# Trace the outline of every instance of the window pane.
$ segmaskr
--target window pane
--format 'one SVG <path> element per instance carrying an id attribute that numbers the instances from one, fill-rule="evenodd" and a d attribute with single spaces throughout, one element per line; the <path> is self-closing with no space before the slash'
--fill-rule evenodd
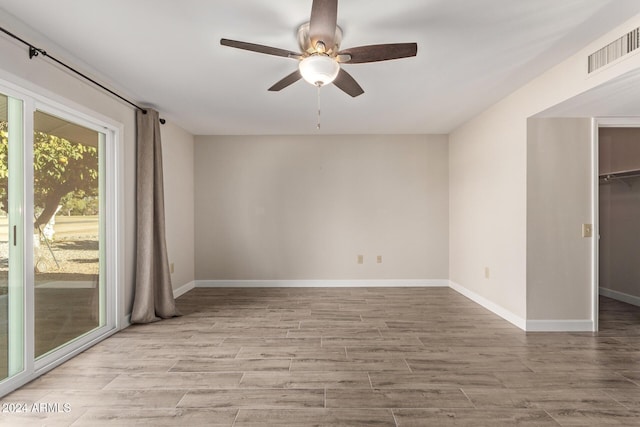
<path id="1" fill-rule="evenodd" d="M 100 288 L 104 282 L 101 277 L 100 234 L 101 185 L 100 146 L 104 138 L 103 134 L 36 110 L 34 118 L 34 237 L 35 301 L 35 356 L 39 357 L 75 339 L 100 326 L 105 301 Z"/>
<path id="2" fill-rule="evenodd" d="M 4 171 L 0 180 L 0 223 L 0 380 L 5 379 L 8 375 L 8 339 L 9 333 L 8 326 L 8 298 L 9 244 L 8 203 L 4 201 L 8 199 L 8 184 L 6 174 L 8 170 L 8 99 L 5 95 L 0 95 L 0 171 Z"/>

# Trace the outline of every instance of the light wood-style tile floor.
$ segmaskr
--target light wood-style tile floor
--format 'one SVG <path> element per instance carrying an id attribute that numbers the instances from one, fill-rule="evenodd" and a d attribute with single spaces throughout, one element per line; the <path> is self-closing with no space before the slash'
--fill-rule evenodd
<path id="1" fill-rule="evenodd" d="M 208 289 L 195 289 L 177 300 L 184 316 L 152 324 L 132 326 L 4 398 L 0 402 L 69 403 L 70 413 L 0 414 L 1 425 L 149 426 L 321 426 L 640 426 L 640 308 L 603 298 L 600 333 L 525 333 L 452 290 L 444 288 Z"/>

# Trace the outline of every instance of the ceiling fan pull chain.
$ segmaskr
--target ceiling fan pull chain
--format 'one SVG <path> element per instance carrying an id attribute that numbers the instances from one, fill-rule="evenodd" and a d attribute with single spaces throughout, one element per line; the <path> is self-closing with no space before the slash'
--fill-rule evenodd
<path id="1" fill-rule="evenodd" d="M 317 83 L 317 130 L 321 130 L 321 112 L 320 95 L 320 91 L 321 85 Z"/>

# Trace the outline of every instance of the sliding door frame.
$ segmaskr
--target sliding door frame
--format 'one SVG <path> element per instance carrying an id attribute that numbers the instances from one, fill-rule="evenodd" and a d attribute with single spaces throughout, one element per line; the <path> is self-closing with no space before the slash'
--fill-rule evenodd
<path id="1" fill-rule="evenodd" d="M 124 193 L 124 160 L 122 143 L 123 125 L 69 101 L 60 102 L 0 79 L 0 93 L 23 102 L 23 144 L 22 148 L 23 162 L 23 190 L 20 202 L 23 207 L 22 226 L 18 237 L 22 239 L 24 292 L 23 329 L 23 371 L 0 382 L 0 397 L 36 378 L 118 331 L 124 326 L 124 211 L 123 207 Z M 34 339 L 35 321 L 33 230 L 27 218 L 33 218 L 33 148 L 34 114 L 36 110 L 50 114 L 91 129 L 105 135 L 103 169 L 106 173 L 104 178 L 105 204 L 100 209 L 100 215 L 104 215 L 105 226 L 104 241 L 104 268 L 102 268 L 106 301 L 104 317 L 105 324 L 36 360 Z"/>

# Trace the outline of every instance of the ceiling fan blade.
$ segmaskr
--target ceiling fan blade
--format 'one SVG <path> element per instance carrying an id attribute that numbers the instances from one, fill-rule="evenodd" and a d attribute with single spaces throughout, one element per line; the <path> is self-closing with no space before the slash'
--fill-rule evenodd
<path id="1" fill-rule="evenodd" d="M 340 55 L 348 55 L 352 58 L 347 61 L 342 61 L 351 64 L 366 63 L 390 60 L 416 56 L 417 52 L 417 43 L 399 43 L 395 44 L 384 44 L 363 46 L 345 49 L 337 53 Z"/>
<path id="2" fill-rule="evenodd" d="M 251 43 L 239 41 L 222 38 L 220 41 L 221 45 L 255 52 L 277 56 L 285 57 L 290 58 L 296 58 L 300 56 L 300 54 L 295 52 L 290 51 L 273 47 L 267 46 Z"/>
<path id="3" fill-rule="evenodd" d="M 267 90 L 272 91 L 279 91 L 289 86 L 302 78 L 302 76 L 298 69 L 276 83 Z"/>
<path id="4" fill-rule="evenodd" d="M 356 97 L 364 93 L 364 91 L 351 75 L 347 73 L 344 69 L 340 69 L 337 77 L 333 82 L 333 84 L 346 93 L 352 97 Z"/>
<path id="5" fill-rule="evenodd" d="M 327 50 L 332 49 L 335 43 L 335 36 L 337 24 L 337 8 L 338 0 L 313 0 L 309 28 L 309 38 L 311 42 L 311 46 L 315 48 L 318 41 L 323 42 Z"/>

